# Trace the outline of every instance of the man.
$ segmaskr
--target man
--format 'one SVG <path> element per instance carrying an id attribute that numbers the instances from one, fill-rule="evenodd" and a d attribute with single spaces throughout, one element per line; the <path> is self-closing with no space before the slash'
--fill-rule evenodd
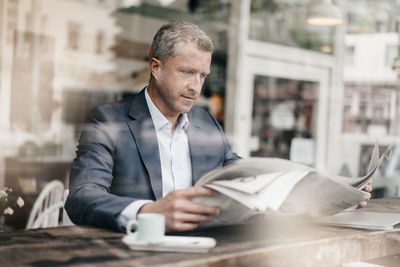
<path id="1" fill-rule="evenodd" d="M 136 218 L 137 213 L 163 213 L 166 217 L 166 229 L 170 231 L 181 231 L 195 229 L 199 223 L 210 220 L 219 213 L 218 208 L 192 202 L 192 198 L 202 196 L 211 196 L 215 194 L 213 190 L 203 187 L 193 187 L 194 183 L 205 173 L 233 162 L 239 158 L 231 149 L 219 124 L 209 113 L 197 107 L 193 107 L 195 100 L 199 97 L 204 80 L 209 73 L 213 45 L 211 39 L 195 25 L 185 21 L 175 21 L 161 27 L 154 37 L 149 54 L 149 65 L 151 74 L 149 85 L 134 98 L 128 98 L 116 103 L 104 105 L 94 109 L 89 116 L 89 123 L 85 126 L 79 141 L 77 156 L 72 165 L 70 177 L 70 191 L 65 207 L 72 221 L 77 224 L 88 224 L 122 231 L 127 221 Z"/>

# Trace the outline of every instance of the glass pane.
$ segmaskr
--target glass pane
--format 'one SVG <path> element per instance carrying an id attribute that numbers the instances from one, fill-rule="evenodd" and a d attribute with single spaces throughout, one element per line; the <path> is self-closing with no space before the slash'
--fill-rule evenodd
<path id="1" fill-rule="evenodd" d="M 345 84 L 343 114 L 343 132 L 347 133 L 367 135 L 400 135 L 400 126 L 398 122 L 400 118 L 400 98 L 398 78 L 392 68 L 393 63 L 398 54 L 399 48 L 398 17 L 400 13 L 400 8 L 397 2 L 393 0 L 373 1 L 346 1 L 346 8 L 348 20 L 347 32 L 345 36 L 345 59 L 344 78 Z M 374 13 L 374 17 L 367 15 Z"/>
<path id="2" fill-rule="evenodd" d="M 306 164 L 313 165 L 314 160 L 317 104 L 318 84 L 313 82 L 296 80 L 265 76 L 255 76 L 254 83 L 253 118 L 252 129 L 252 156 L 261 156 L 297 159 L 296 161 L 301 161 Z M 301 157 L 297 148 L 292 146 L 295 137 L 296 146 L 301 146 Z"/>
<path id="3" fill-rule="evenodd" d="M 380 145 L 381 149 L 385 149 L 388 145 L 396 143 L 393 152 L 393 157 L 389 160 L 385 161 L 374 181 L 373 197 L 390 196 L 398 196 L 394 186 L 389 182 L 399 183 L 399 163 L 400 147 L 398 142 L 400 133 L 400 73 L 392 67 L 396 58 L 400 57 L 399 51 L 400 17 L 400 2 L 396 0 L 359 0 L 357 1 L 344 1 L 344 5 L 347 22 L 344 43 L 345 47 L 343 116 L 342 127 L 343 133 L 340 160 L 340 173 L 345 175 L 356 176 L 364 174 L 367 168 L 372 148 L 377 141 Z"/>
<path id="4" fill-rule="evenodd" d="M 21 195 L 25 200 L 24 209 L 16 209 L 14 216 L 7 217 L 7 223 L 17 229 L 24 228 L 34 201 L 46 183 L 54 179 L 66 182 L 70 165 L 75 155 L 77 140 L 90 109 L 110 101 L 115 101 L 130 95 L 134 95 L 147 85 L 150 76 L 147 55 L 152 38 L 160 26 L 174 19 L 185 19 L 196 23 L 209 34 L 213 41 L 215 49 L 212 61 L 212 70 L 203 89 L 203 94 L 197 103 L 207 109 L 222 123 L 224 119 L 224 106 L 228 41 L 230 2 L 177 0 L 168 2 L 151 0 L 131 1 L 106 1 L 68 0 L 52 1 L 38 0 L 32 1 L 0 0 L 0 9 L 2 15 L 0 35 L 0 131 L 0 191 L 4 185 L 13 188 L 15 194 Z"/>
<path id="5" fill-rule="evenodd" d="M 309 1 L 301 0 L 251 0 L 251 9 L 249 25 L 249 39 L 265 42 L 274 43 L 294 47 L 317 51 L 330 54 L 334 52 L 334 35 L 337 28 L 331 27 L 325 27 L 315 26 L 307 24 L 306 19 Z"/>
<path id="6" fill-rule="evenodd" d="M 396 103 L 399 103 L 400 95 L 396 89 L 396 88 L 389 86 L 382 88 L 378 86 L 370 86 L 346 85 L 345 94 L 343 129 L 345 133 L 379 134 L 385 135 L 392 134 L 400 134 L 399 121 L 400 117 L 400 113 Z"/>

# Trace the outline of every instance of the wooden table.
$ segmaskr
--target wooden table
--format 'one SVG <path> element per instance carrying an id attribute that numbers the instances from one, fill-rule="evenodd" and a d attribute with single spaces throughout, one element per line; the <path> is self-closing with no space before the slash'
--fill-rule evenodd
<path id="1" fill-rule="evenodd" d="M 282 221 L 259 224 L 250 224 L 246 226 L 235 226 L 211 229 L 187 233 L 185 235 L 213 237 L 217 239 L 218 245 L 208 254 L 181 253 L 141 252 L 128 249 L 121 241 L 123 234 L 95 228 L 78 226 L 53 228 L 34 230 L 24 230 L 0 233 L 0 266 L 69 266 L 74 265 L 97 266 L 146 266 L 150 265 L 193 266 L 320 266 L 339 266 L 343 263 L 400 254 L 400 229 L 389 231 L 372 231 L 314 225 L 303 221 Z M 400 198 L 370 200 L 368 207 L 364 210 L 387 212 L 400 212 Z"/>

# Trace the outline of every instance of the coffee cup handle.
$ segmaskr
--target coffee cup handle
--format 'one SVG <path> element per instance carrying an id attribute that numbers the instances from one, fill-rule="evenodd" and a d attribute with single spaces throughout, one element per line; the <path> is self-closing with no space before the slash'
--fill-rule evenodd
<path id="1" fill-rule="evenodd" d="M 137 227 L 138 227 L 139 224 L 138 221 L 134 220 L 130 220 L 130 222 L 129 220 L 126 226 L 126 233 L 129 235 L 134 235 L 138 233 L 136 232 L 132 232 L 132 229 L 131 229 L 133 225 Z"/>

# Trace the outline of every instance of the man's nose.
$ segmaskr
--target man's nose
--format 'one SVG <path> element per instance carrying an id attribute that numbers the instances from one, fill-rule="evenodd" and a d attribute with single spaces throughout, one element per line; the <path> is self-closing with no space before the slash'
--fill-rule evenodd
<path id="1" fill-rule="evenodd" d="M 203 79 L 202 79 L 200 74 L 195 74 L 197 75 L 193 75 L 191 79 L 189 85 L 190 89 L 197 91 L 195 92 L 200 92 L 203 84 Z"/>

